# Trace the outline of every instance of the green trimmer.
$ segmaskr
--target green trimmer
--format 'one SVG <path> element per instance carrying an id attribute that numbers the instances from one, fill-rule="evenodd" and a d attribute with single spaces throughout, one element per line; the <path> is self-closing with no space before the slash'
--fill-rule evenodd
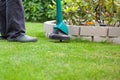
<path id="1" fill-rule="evenodd" d="M 56 25 L 54 27 L 54 32 L 49 35 L 50 40 L 51 39 L 63 41 L 61 40 L 70 40 L 70 36 L 68 34 L 68 29 L 64 21 L 63 22 L 62 11 L 61 0 L 56 0 L 56 10 L 57 8 L 56 13 Z"/>

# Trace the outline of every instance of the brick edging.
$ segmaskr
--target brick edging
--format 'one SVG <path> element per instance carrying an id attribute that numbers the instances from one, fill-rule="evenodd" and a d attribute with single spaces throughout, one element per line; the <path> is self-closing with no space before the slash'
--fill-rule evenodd
<path id="1" fill-rule="evenodd" d="M 69 34 L 69 35 L 74 36 L 81 36 L 79 37 L 83 38 L 87 37 L 85 38 L 89 37 L 91 37 L 91 39 L 90 38 L 88 39 L 91 40 L 92 41 L 93 38 L 93 41 L 101 42 L 102 41 L 112 42 L 116 43 L 120 43 L 120 27 L 113 27 L 107 26 L 103 27 L 99 26 L 79 26 L 71 25 L 67 25 L 68 26 Z M 55 20 L 53 21 L 48 21 L 44 23 L 44 29 L 45 35 L 47 38 L 49 34 L 53 32 L 53 28 L 55 25 Z"/>

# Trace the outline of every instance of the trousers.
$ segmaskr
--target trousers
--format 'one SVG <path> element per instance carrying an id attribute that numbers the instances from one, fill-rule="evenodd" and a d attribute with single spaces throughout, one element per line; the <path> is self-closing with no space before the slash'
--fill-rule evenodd
<path id="1" fill-rule="evenodd" d="M 12 39 L 13 38 L 14 38 L 21 35 L 25 34 L 25 22 L 24 13 L 24 9 L 22 4 L 22 0 L 0 0 L 0 28 L 1 36 Z"/>

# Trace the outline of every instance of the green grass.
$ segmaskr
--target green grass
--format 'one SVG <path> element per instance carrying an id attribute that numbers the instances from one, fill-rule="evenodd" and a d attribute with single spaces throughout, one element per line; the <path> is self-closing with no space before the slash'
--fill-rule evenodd
<path id="1" fill-rule="evenodd" d="M 101 43 L 85 41 L 84 40 L 76 39 L 72 40 L 68 42 L 58 43 L 60 42 L 54 42 L 44 37 L 43 26 L 43 24 L 37 23 L 26 23 L 27 33 L 29 35 L 34 36 L 38 38 L 38 42 L 34 43 L 27 43 L 11 42 L 0 40 L 0 80 L 120 80 L 120 45 L 102 42 Z"/>

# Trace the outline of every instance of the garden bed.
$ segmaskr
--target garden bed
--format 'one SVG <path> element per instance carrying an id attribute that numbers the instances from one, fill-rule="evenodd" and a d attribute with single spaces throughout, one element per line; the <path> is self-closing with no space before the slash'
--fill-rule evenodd
<path id="1" fill-rule="evenodd" d="M 109 42 L 116 43 L 120 44 L 120 27 L 116 27 L 104 26 L 79 26 L 71 25 L 67 25 L 68 27 L 70 37 L 71 36 L 77 36 L 83 39 L 86 39 L 92 41 L 103 42 L 104 41 Z M 44 29 L 45 35 L 47 38 L 49 34 L 53 32 L 53 28 L 55 24 L 55 21 L 48 21 L 44 23 Z"/>

